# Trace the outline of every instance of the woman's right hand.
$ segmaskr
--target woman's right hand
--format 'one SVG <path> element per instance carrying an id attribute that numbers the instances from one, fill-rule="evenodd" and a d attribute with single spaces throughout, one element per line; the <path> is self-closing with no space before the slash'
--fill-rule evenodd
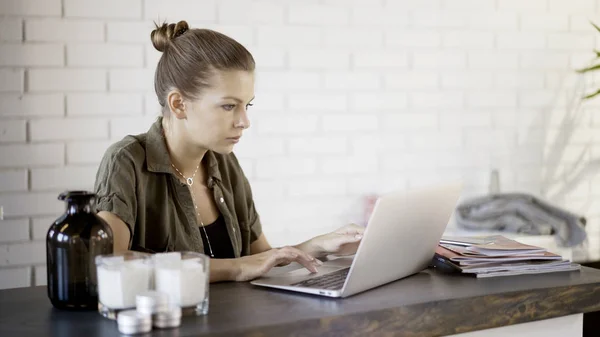
<path id="1" fill-rule="evenodd" d="M 296 262 L 302 265 L 310 271 L 316 274 L 317 268 L 315 267 L 322 265 L 322 262 L 297 248 L 287 246 L 280 248 L 274 248 L 264 252 L 235 259 L 237 266 L 237 270 L 235 278 L 236 281 L 248 281 L 260 277 L 276 266 L 288 264 L 292 262 Z"/>

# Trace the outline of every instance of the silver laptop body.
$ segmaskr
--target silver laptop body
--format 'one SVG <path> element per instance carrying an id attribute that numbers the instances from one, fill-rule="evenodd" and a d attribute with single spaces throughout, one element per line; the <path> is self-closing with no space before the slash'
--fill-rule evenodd
<path id="1" fill-rule="evenodd" d="M 426 187 L 389 193 L 378 198 L 369 220 L 362 240 L 356 253 L 353 258 L 341 258 L 327 261 L 313 274 L 304 268 L 273 276 L 267 276 L 251 281 L 253 285 L 275 288 L 332 297 L 347 297 L 358 293 L 420 272 L 428 266 L 458 201 L 461 189 L 460 183 L 440 186 Z"/>

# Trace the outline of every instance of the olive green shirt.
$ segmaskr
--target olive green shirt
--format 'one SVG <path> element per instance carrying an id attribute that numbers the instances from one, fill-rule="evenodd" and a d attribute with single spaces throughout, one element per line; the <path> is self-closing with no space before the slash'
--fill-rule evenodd
<path id="1" fill-rule="evenodd" d="M 154 252 L 177 251 L 194 251 L 203 253 L 204 249 L 189 188 L 173 173 L 170 157 L 167 149 L 162 126 L 162 118 L 158 118 L 147 133 L 134 136 L 128 136 L 109 147 L 103 157 L 96 176 L 95 189 L 97 196 L 96 211 L 107 211 L 116 215 L 127 224 L 131 232 L 130 249 Z M 206 162 L 208 175 L 206 183 L 212 194 L 219 211 L 223 215 L 236 257 L 250 255 L 250 244 L 259 238 L 262 232 L 260 219 L 255 207 L 249 183 L 233 153 L 224 155 L 208 151 L 204 158 Z"/>

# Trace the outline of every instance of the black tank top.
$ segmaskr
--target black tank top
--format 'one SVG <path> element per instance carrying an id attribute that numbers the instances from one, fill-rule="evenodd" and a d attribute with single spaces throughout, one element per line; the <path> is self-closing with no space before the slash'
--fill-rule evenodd
<path id="1" fill-rule="evenodd" d="M 215 258 L 235 258 L 234 252 L 224 218 L 220 213 L 219 217 L 211 224 L 204 226 L 204 231 L 200 226 L 199 229 L 203 242 L 205 254 L 210 257 L 211 256 L 210 252 L 209 243 Z M 208 239 L 207 241 L 206 235 L 208 235 Z"/>

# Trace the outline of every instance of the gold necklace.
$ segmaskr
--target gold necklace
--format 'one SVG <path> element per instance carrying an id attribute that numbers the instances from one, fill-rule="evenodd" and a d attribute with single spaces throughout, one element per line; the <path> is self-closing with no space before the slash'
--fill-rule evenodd
<path id="1" fill-rule="evenodd" d="M 207 240 L 210 255 L 213 259 L 215 257 L 213 252 L 209 238 L 205 229 L 205 226 L 201 218 L 201 216 L 198 210 L 198 207 L 195 199 L 194 194 L 191 188 L 194 182 L 193 179 L 195 176 L 199 168 L 200 164 L 201 163 L 199 163 L 192 176 L 187 178 L 184 176 L 182 172 L 177 169 L 173 163 L 171 163 L 172 167 L 179 173 L 186 182 L 190 191 L 190 192 L 197 216 L 200 222 L 202 230 Z"/>

